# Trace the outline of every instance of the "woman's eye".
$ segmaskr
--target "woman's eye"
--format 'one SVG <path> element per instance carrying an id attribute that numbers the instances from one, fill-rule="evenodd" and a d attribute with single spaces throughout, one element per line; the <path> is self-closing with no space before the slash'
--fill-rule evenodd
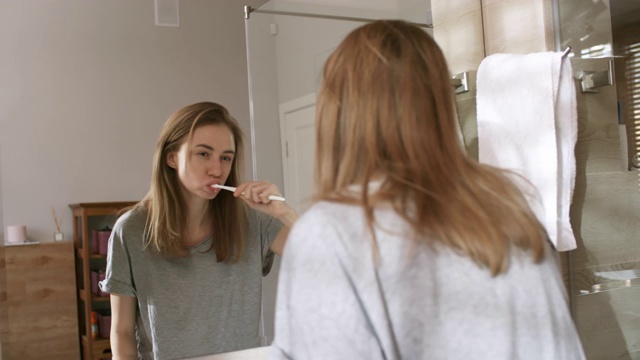
<path id="1" fill-rule="evenodd" d="M 234 159 L 233 158 L 229 156 L 223 156 L 222 159 L 223 161 L 230 162 Z"/>
<path id="2" fill-rule="evenodd" d="M 209 155 L 209 153 L 205 152 L 200 152 L 196 154 L 199 156 L 204 157 L 208 157 Z"/>

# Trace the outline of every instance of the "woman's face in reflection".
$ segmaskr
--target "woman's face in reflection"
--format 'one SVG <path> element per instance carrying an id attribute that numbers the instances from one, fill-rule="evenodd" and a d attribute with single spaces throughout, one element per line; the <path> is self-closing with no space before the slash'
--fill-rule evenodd
<path id="1" fill-rule="evenodd" d="M 195 197 L 210 200 L 214 198 L 220 190 L 212 187 L 213 184 L 224 184 L 231 171 L 235 154 L 235 143 L 232 133 L 227 126 L 219 124 L 198 126 L 194 131 L 191 141 L 186 141 L 180 146 L 179 150 L 168 154 L 167 164 L 176 171 L 186 198 Z"/>

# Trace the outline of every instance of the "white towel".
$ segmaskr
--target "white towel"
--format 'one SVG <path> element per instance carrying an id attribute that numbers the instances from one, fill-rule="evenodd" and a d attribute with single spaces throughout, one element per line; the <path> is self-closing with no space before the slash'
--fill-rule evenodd
<path id="1" fill-rule="evenodd" d="M 522 181 L 518 182 L 540 222 L 545 226 L 551 241 L 559 252 L 575 249 L 576 243 L 569 217 L 569 212 L 575 181 L 575 157 L 574 150 L 577 137 L 577 116 L 575 92 L 570 61 L 560 53 L 543 52 L 528 54 L 495 54 L 485 58 L 480 65 L 477 75 L 477 109 L 479 161 L 490 165 L 511 170 L 521 175 L 535 187 L 534 191 Z"/>

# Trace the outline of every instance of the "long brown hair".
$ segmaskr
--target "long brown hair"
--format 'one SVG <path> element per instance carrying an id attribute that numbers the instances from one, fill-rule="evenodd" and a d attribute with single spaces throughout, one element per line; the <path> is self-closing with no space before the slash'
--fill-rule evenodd
<path id="1" fill-rule="evenodd" d="M 459 139 L 451 81 L 445 58 L 434 40 L 419 27 L 400 20 L 379 20 L 360 27 L 350 33 L 327 60 L 318 97 L 316 119 L 316 179 L 314 199 L 359 205 L 363 207 L 372 235 L 375 222 L 374 210 L 377 206 L 389 205 L 411 225 L 415 242 L 437 242 L 453 248 L 489 269 L 494 276 L 507 270 L 511 245 L 530 250 L 535 261 L 540 261 L 544 254 L 545 233 L 519 189 L 499 170 L 480 164 L 467 156 Z M 348 189 L 351 185 L 360 185 L 364 191 L 355 197 Z M 375 190 L 369 187 L 372 180 L 381 182 Z"/>
<path id="2" fill-rule="evenodd" d="M 179 257 L 189 255 L 182 242 L 186 229 L 186 204 L 180 189 L 179 179 L 175 169 L 171 168 L 166 162 L 167 154 L 178 150 L 183 143 L 191 140 L 196 128 L 210 124 L 227 126 L 232 133 L 235 145 L 235 156 L 226 184 L 233 187 L 240 183 L 240 169 L 242 169 L 243 137 L 240 127 L 224 106 L 211 102 L 201 102 L 183 107 L 171 115 L 163 127 L 155 148 L 151 185 L 148 193 L 138 206 L 144 206 L 148 211 L 146 228 L 145 245 L 167 257 Z M 246 219 L 245 208 L 230 192 L 222 191 L 209 204 L 209 209 L 212 216 L 214 242 L 209 250 L 214 249 L 218 262 L 235 262 L 241 257 L 244 249 L 243 226 Z"/>

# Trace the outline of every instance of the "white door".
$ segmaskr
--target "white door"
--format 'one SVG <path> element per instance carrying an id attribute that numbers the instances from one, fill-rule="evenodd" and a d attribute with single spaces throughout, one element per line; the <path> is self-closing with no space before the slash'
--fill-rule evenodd
<path id="1" fill-rule="evenodd" d="M 315 155 L 315 93 L 313 93 L 280 105 L 280 115 L 284 180 L 284 192 L 288 204 L 301 214 L 310 206 L 309 199 L 312 193 Z"/>

